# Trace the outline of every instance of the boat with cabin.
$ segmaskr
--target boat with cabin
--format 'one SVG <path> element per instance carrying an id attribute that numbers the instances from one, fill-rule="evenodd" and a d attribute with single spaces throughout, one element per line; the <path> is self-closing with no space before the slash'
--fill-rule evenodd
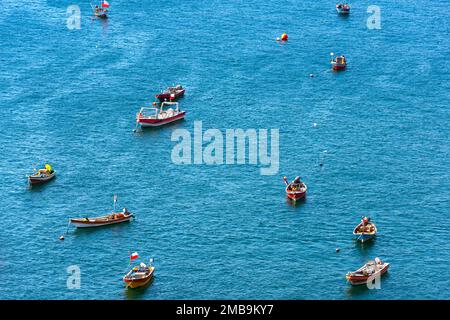
<path id="1" fill-rule="evenodd" d="M 176 121 L 184 119 L 186 112 L 180 110 L 178 102 L 171 102 L 163 101 L 158 108 L 157 103 L 153 103 L 154 107 L 142 107 L 136 117 L 137 125 L 143 128 L 148 127 L 155 127 L 160 126 Z"/>

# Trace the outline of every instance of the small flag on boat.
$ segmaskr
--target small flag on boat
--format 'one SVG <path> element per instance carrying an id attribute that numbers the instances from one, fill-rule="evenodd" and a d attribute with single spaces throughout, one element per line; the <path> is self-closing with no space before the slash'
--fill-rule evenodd
<path id="1" fill-rule="evenodd" d="M 138 258 L 139 256 L 137 252 L 135 252 L 131 254 L 130 259 L 130 260 L 134 260 Z"/>
<path id="2" fill-rule="evenodd" d="M 105 0 L 103 0 L 102 5 L 103 8 L 109 8 L 109 2 Z"/>

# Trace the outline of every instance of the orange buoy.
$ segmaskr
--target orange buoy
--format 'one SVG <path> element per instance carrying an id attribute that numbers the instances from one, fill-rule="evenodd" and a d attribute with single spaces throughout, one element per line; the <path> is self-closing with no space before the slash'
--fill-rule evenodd
<path id="1" fill-rule="evenodd" d="M 285 33 L 284 32 L 281 36 L 281 40 L 283 41 L 287 41 L 288 39 L 288 35 Z"/>

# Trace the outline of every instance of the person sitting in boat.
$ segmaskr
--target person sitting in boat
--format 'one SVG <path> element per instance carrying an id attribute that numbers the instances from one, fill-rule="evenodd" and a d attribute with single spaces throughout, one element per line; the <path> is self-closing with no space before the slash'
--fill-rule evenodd
<path id="1" fill-rule="evenodd" d="M 302 180 L 301 182 L 301 177 L 297 176 L 289 185 L 289 189 L 293 191 L 295 191 L 299 189 L 303 184 Z"/>

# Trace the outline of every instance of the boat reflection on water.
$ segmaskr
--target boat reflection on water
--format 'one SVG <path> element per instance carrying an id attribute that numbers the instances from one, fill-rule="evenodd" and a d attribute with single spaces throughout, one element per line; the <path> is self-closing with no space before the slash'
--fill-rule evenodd
<path id="1" fill-rule="evenodd" d="M 147 283 L 143 286 L 135 288 L 132 290 L 128 290 L 125 286 L 124 291 L 124 297 L 127 299 L 132 300 L 137 299 L 141 299 L 143 298 L 145 293 L 146 293 L 151 296 L 151 288 L 150 288 L 153 282 L 154 282 L 155 276 L 153 276 L 149 281 L 148 283 Z"/>
<path id="2" fill-rule="evenodd" d="M 306 196 L 301 199 L 295 201 L 291 199 L 287 196 L 285 198 L 287 204 L 295 208 L 295 207 L 299 207 L 305 203 L 306 203 Z"/>

